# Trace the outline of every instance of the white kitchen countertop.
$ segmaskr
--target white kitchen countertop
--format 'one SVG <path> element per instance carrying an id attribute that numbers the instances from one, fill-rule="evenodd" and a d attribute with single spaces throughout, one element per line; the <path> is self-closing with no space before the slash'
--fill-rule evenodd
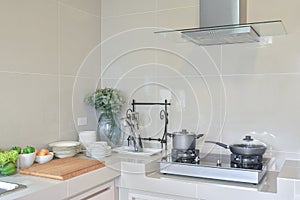
<path id="1" fill-rule="evenodd" d="M 120 176 L 122 177 L 116 185 L 120 187 L 133 187 L 133 189 L 141 189 L 144 184 L 138 181 L 148 180 L 151 184 L 159 183 L 163 185 L 165 183 L 176 185 L 190 185 L 195 191 L 199 190 L 199 185 L 202 188 L 208 187 L 231 188 L 242 190 L 254 191 L 260 193 L 276 194 L 277 190 L 277 176 L 281 178 L 291 178 L 300 180 L 299 174 L 300 170 L 300 162 L 287 161 L 287 166 L 279 173 L 269 171 L 261 183 L 257 185 L 224 181 L 213 180 L 197 178 L 172 175 L 165 175 L 158 172 L 159 166 L 157 160 L 168 153 L 164 151 L 152 156 L 137 156 L 114 153 L 110 156 L 102 160 L 105 161 L 106 167 L 101 168 L 64 181 L 19 174 L 4 177 L 0 177 L 0 180 L 22 184 L 27 186 L 27 188 L 8 194 L 1 196 L 1 200 L 16 199 L 32 199 L 46 191 L 54 191 L 57 198 L 55 199 L 62 199 L 76 194 L 77 191 L 71 189 L 73 185 L 75 189 L 76 184 L 80 183 L 83 190 L 93 186 L 93 184 L 101 184 L 114 179 Z M 284 170 L 291 166 L 299 170 L 291 175 L 289 172 Z M 127 175 L 132 176 L 132 172 L 138 178 L 136 180 L 123 180 Z M 86 157 L 81 154 L 77 157 Z M 170 185 L 165 185 L 165 187 L 170 187 Z"/>
<path id="2" fill-rule="evenodd" d="M 278 177 L 281 178 L 289 179 L 294 180 L 300 180 L 300 160 L 288 160 L 286 161 L 285 161 L 279 174 Z"/>

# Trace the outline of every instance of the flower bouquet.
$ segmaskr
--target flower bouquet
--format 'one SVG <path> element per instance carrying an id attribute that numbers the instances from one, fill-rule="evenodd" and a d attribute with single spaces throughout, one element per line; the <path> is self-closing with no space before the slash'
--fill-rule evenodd
<path id="1" fill-rule="evenodd" d="M 122 139 L 122 137 L 119 120 L 119 115 L 121 111 L 122 107 L 124 103 L 124 99 L 118 90 L 111 88 L 106 88 L 102 89 L 96 89 L 95 93 L 90 94 L 85 98 L 85 102 L 93 107 L 100 112 L 98 122 L 98 129 L 97 131 L 99 135 L 101 140 L 107 141 L 111 146 L 119 146 Z"/>

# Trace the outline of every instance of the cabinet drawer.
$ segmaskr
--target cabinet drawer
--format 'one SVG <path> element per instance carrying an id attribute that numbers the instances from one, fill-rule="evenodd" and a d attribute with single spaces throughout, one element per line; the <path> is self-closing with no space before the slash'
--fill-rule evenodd
<path id="1" fill-rule="evenodd" d="M 114 200 L 115 196 L 115 193 L 114 182 L 109 182 L 109 183 L 96 187 L 88 191 L 71 198 L 73 200 Z"/>

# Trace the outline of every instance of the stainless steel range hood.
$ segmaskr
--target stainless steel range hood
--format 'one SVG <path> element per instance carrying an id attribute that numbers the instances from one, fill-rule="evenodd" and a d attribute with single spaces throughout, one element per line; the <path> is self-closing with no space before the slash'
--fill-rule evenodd
<path id="1" fill-rule="evenodd" d="M 212 45 L 216 45 L 240 43 L 260 42 L 262 37 L 282 35 L 287 34 L 281 20 L 277 20 L 257 22 L 247 23 L 247 0 L 200 0 L 200 27 L 175 30 L 171 30 L 154 32 L 168 38 L 175 39 L 176 41 L 181 40 L 190 41 L 196 44 L 205 46 Z"/>

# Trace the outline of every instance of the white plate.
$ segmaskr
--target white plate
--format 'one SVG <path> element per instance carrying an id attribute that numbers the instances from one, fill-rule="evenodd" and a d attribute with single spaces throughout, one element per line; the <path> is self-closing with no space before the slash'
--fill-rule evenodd
<path id="1" fill-rule="evenodd" d="M 113 148 L 112 151 L 122 154 L 134 155 L 141 156 L 149 156 L 153 155 L 162 151 L 162 149 L 150 148 L 143 148 L 143 152 L 137 152 L 133 151 L 132 147 L 124 146 L 120 146 L 122 147 Z"/>
<path id="2" fill-rule="evenodd" d="M 71 147 L 81 145 L 81 143 L 77 141 L 58 141 L 60 142 L 55 142 L 48 144 L 48 146 L 53 147 Z"/>

